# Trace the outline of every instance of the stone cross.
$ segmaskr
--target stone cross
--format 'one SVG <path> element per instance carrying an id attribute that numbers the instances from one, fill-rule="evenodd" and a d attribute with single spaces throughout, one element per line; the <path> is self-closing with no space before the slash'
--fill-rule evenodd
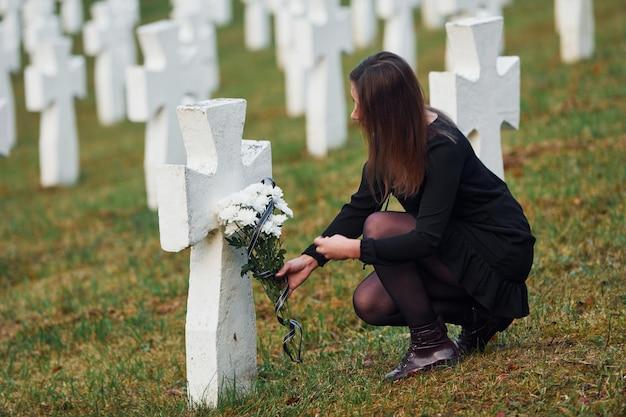
<path id="1" fill-rule="evenodd" d="M 156 170 L 161 164 L 184 164 L 187 157 L 176 118 L 176 107 L 186 100 L 193 101 L 209 98 L 211 88 L 210 69 L 204 65 L 205 51 L 195 47 L 191 48 L 182 45 L 179 38 L 180 25 L 172 21 L 160 21 L 139 27 L 137 31 L 139 41 L 144 57 L 144 66 L 128 67 L 126 76 L 128 117 L 133 122 L 147 122 L 144 164 L 148 206 L 153 210 L 157 209 Z"/>
<path id="2" fill-rule="evenodd" d="M 84 19 L 82 0 L 61 0 L 61 16 L 64 29 L 66 33 L 73 34 L 79 33 L 82 28 Z"/>
<path id="3" fill-rule="evenodd" d="M 439 0 L 422 0 L 421 10 L 422 18 L 423 25 L 428 29 L 433 30 L 442 28 L 444 24 L 444 17 L 439 8 Z"/>
<path id="4" fill-rule="evenodd" d="M 7 111 L 6 101 L 0 97 L 0 156 L 8 156 L 10 152 L 11 148 L 11 144 L 9 142 L 9 136 L 7 116 L 8 116 Z"/>
<path id="5" fill-rule="evenodd" d="M 86 85 L 85 62 L 83 56 L 70 56 L 71 42 L 68 38 L 57 38 L 40 44 L 33 55 L 32 65 L 27 68 L 25 74 L 26 106 L 29 111 L 41 112 L 39 151 L 40 157 L 41 185 L 45 187 L 74 184 L 79 178 L 79 151 L 74 104 L 75 97 L 84 97 L 86 93 Z"/>
<path id="6" fill-rule="evenodd" d="M 255 51 L 265 49 L 269 47 L 271 42 L 271 29 L 270 14 L 265 0 L 242 0 L 245 6 L 244 13 L 244 24 L 245 44 L 248 50 Z"/>
<path id="7" fill-rule="evenodd" d="M 3 33 L 4 39 L 3 44 L 0 44 L 0 48 L 2 48 L 10 54 L 6 56 L 3 53 L 3 59 L 8 59 L 7 66 L 12 72 L 16 72 L 20 70 L 21 66 L 21 28 L 19 15 L 21 6 L 21 0 L 0 0 L 0 15 L 2 15 L 2 20 L 0 24 L 0 29 Z"/>
<path id="8" fill-rule="evenodd" d="M 455 62 L 455 72 L 431 72 L 429 76 L 431 105 L 447 113 L 456 123 L 461 131 L 468 136 L 477 155 L 488 168 L 501 178 L 504 177 L 500 130 L 503 124 L 514 129 L 518 129 L 520 114 L 520 61 L 518 57 L 498 57 L 498 41 L 501 37 L 503 26 L 503 17 L 465 19 L 445 24 Z"/>
<path id="9" fill-rule="evenodd" d="M 208 0 L 209 4 L 210 4 L 209 8 L 214 16 L 214 22 L 219 26 L 223 26 L 229 24 L 232 20 L 233 13 L 232 8 L 232 0 Z"/>
<path id="10" fill-rule="evenodd" d="M 345 94 L 341 57 L 342 52 L 352 52 L 350 9 L 339 6 L 339 0 L 311 0 L 308 21 L 299 28 L 299 38 L 302 61 L 310 68 L 308 80 L 306 115 L 307 149 L 312 156 L 325 157 L 329 150 L 343 146 L 347 137 L 347 124 Z"/>
<path id="11" fill-rule="evenodd" d="M 376 17 L 375 9 L 373 0 L 352 0 L 351 3 L 352 27 L 353 31 L 353 40 L 355 48 L 365 48 L 371 46 L 377 36 L 378 28 L 378 23 Z"/>
<path id="12" fill-rule="evenodd" d="M 417 65 L 416 58 L 416 35 L 414 25 L 413 10 L 418 4 L 418 0 L 378 0 L 377 5 L 378 15 L 386 21 L 384 32 L 383 49 L 401 56 L 415 70 Z"/>
<path id="13" fill-rule="evenodd" d="M 95 87 L 98 118 L 102 125 L 112 125 L 124 119 L 126 115 L 125 74 L 127 68 L 135 64 L 135 59 L 131 55 L 134 50 L 133 24 L 131 19 L 116 15 L 109 2 L 103 1 L 92 4 L 91 11 L 93 20 L 87 22 L 83 31 L 84 47 L 86 53 L 91 56 L 95 56 Z"/>
<path id="14" fill-rule="evenodd" d="M 286 48 L 284 65 L 285 79 L 286 109 L 287 115 L 291 117 L 298 117 L 304 115 L 306 107 L 308 69 L 301 57 L 301 49 L 299 45 L 300 27 L 306 26 L 309 6 L 308 0 L 289 0 L 288 6 L 289 20 L 289 25 L 286 30 L 288 33 L 289 43 Z"/>
<path id="15" fill-rule="evenodd" d="M 555 7 L 556 27 L 560 37 L 560 53 L 562 61 L 566 63 L 571 63 L 591 57 L 594 51 L 594 25 L 593 4 L 593 0 L 555 0 Z"/>
<path id="16" fill-rule="evenodd" d="M 218 224 L 216 204 L 223 198 L 271 175 L 271 147 L 268 141 L 242 140 L 246 103 L 243 99 L 217 99 L 177 108 L 185 145 L 189 157 L 186 165 L 165 165 L 160 167 L 158 182 L 159 207 L 158 211 L 161 245 L 166 252 L 179 252 L 191 246 L 190 272 L 185 335 L 186 345 L 187 389 L 190 405 L 216 406 L 221 392 L 233 387 L 243 392 L 249 391 L 256 377 L 256 337 L 255 314 L 250 279 L 240 276 L 241 267 L 245 262 L 245 253 L 235 250 L 225 241 L 222 229 Z"/>
<path id="17" fill-rule="evenodd" d="M 11 60 L 13 53 L 2 48 L 0 48 L 0 100 L 4 100 L 4 119 L 2 124 L 0 124 L 0 135 L 2 135 L 4 143 L 9 149 L 13 148 L 16 142 L 15 109 L 14 96 L 11 79 L 9 72 L 9 68 L 7 65 Z M 4 37 L 2 31 L 0 31 L 0 45 L 4 45 Z"/>

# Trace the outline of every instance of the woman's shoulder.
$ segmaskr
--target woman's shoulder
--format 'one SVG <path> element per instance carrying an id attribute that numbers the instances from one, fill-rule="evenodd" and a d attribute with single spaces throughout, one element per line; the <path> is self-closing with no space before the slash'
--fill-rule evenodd
<path id="1" fill-rule="evenodd" d="M 429 152 L 435 149 L 443 148 L 457 152 L 466 152 L 468 149 L 469 141 L 458 129 L 451 121 L 445 120 L 440 116 L 428 126 L 428 150 Z"/>

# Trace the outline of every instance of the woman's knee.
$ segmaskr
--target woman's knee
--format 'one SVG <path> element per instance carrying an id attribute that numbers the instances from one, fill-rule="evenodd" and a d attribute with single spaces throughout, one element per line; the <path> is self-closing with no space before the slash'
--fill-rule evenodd
<path id="1" fill-rule="evenodd" d="M 415 218 L 411 215 L 407 213 L 395 212 L 375 212 L 368 216 L 365 221 L 363 229 L 363 236 L 366 238 L 378 239 L 408 232 L 415 227 Z"/>

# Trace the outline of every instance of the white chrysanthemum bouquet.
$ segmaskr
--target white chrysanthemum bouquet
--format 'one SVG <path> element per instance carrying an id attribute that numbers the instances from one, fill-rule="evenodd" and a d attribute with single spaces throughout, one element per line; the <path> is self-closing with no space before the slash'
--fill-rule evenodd
<path id="1" fill-rule="evenodd" d="M 283 225 L 287 219 L 293 217 L 293 213 L 283 198 L 283 191 L 270 180 L 265 180 L 260 183 L 252 184 L 239 192 L 231 195 L 218 203 L 218 218 L 225 231 L 225 238 L 230 245 L 239 249 L 244 247 L 247 251 L 247 263 L 242 267 L 241 275 L 255 278 L 261 283 L 267 295 L 273 303 L 278 320 L 283 325 L 289 328 L 289 332 L 283 339 L 283 349 L 293 361 L 300 362 L 300 354 L 302 339 L 302 327 L 297 321 L 284 318 L 281 313 L 282 309 L 288 312 L 287 301 L 287 284 L 285 279 L 277 279 L 274 274 L 283 266 L 285 251 L 282 247 L 280 240 Z M 300 331 L 300 344 L 296 347 L 294 338 Z M 294 360 L 292 353 L 294 346 L 297 353 Z"/>

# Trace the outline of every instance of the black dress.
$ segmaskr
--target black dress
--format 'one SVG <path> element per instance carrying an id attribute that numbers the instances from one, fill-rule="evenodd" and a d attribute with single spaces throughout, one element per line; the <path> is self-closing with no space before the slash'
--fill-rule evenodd
<path id="1" fill-rule="evenodd" d="M 364 238 L 361 242 L 361 261 L 366 264 L 390 264 L 415 260 L 418 264 L 421 257 L 436 256 L 458 277 L 459 282 L 475 300 L 492 313 L 501 317 L 520 318 L 529 314 L 527 288 L 525 283 L 532 265 L 535 239 L 521 207 L 511 194 L 506 184 L 486 167 L 476 156 L 467 138 L 456 127 L 448 125 L 440 116 L 429 127 L 427 166 L 425 180 L 417 193 L 407 198 L 396 196 L 406 212 L 416 217 L 416 228 L 408 233 L 381 239 Z M 380 194 L 376 200 L 368 187 L 365 163 L 359 188 L 322 234 L 322 236 L 342 235 L 352 239 L 362 235 L 364 222 L 369 215 L 381 209 Z M 315 245 L 310 245 L 303 253 L 314 257 L 322 267 L 329 260 L 315 251 Z"/>

